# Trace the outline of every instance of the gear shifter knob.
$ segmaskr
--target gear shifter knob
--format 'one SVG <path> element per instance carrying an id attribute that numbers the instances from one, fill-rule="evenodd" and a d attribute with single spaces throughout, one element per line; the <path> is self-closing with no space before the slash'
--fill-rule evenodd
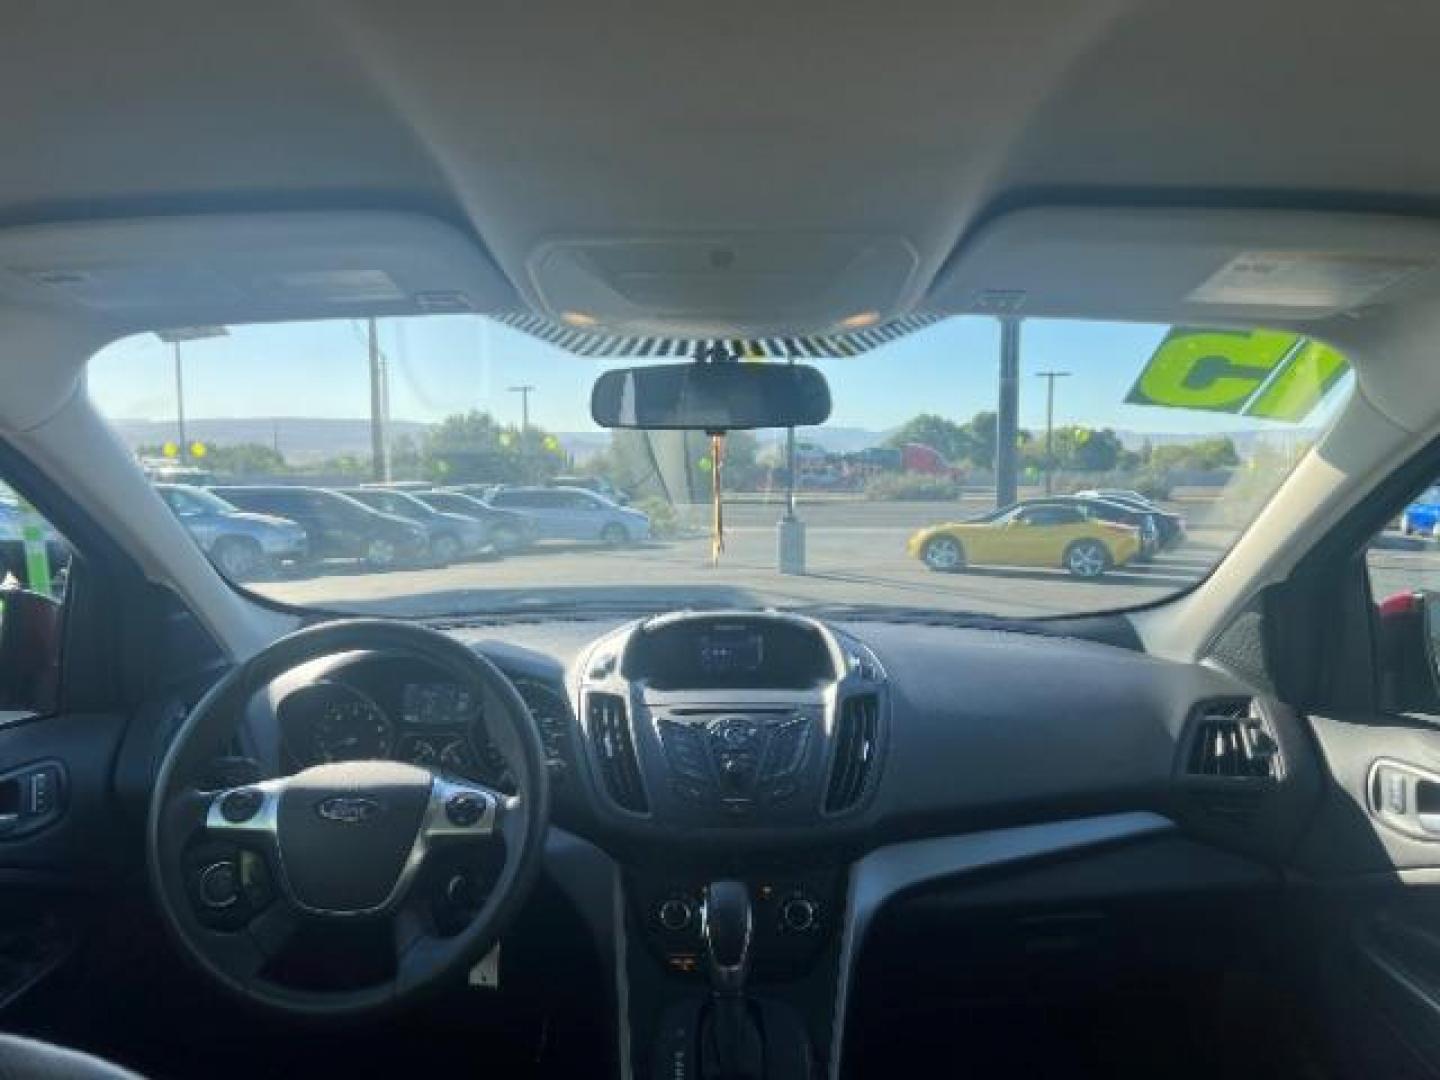
<path id="1" fill-rule="evenodd" d="M 718 993 L 740 993 L 744 988 L 749 968 L 752 931 L 752 910 L 747 886 L 741 881 L 716 881 L 707 886 L 704 892 L 701 929 L 707 952 L 707 968 L 713 989 Z"/>

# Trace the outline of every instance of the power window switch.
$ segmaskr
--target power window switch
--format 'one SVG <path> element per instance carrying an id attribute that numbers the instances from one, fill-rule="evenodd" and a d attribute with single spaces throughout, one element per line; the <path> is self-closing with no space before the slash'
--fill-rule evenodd
<path id="1" fill-rule="evenodd" d="M 28 774 L 25 779 L 25 813 L 29 816 L 46 816 L 55 810 L 57 800 L 58 772 L 52 768 L 42 768 Z"/>
<path id="2" fill-rule="evenodd" d="M 1382 804 L 1385 812 L 1393 815 L 1402 816 L 1406 814 L 1408 805 L 1407 778 L 1405 774 L 1398 771 L 1388 769 L 1381 772 Z"/>

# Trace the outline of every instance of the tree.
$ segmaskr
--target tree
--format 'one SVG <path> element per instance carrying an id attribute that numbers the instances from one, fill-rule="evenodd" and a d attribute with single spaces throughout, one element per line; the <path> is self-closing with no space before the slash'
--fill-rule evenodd
<path id="1" fill-rule="evenodd" d="M 429 432 L 422 450 L 422 470 L 429 479 L 451 482 L 488 482 L 501 483 L 534 482 L 556 475 L 565 464 L 565 456 L 557 438 L 534 425 L 522 432 L 499 425 L 489 413 L 471 410 L 448 416 Z"/>
<path id="2" fill-rule="evenodd" d="M 724 482 L 727 489 L 744 491 L 755 489 L 758 485 L 763 471 L 758 463 L 759 441 L 752 431 L 733 431 L 726 436 L 724 455 Z"/>
<path id="3" fill-rule="evenodd" d="M 904 423 L 886 439 L 886 446 L 901 447 L 909 443 L 923 444 L 935 450 L 952 463 L 968 460 L 975 461 L 976 442 L 974 434 L 969 427 L 961 425 L 936 414 L 924 413 L 914 417 Z"/>
<path id="4" fill-rule="evenodd" d="M 205 444 L 206 454 L 198 458 L 187 456 L 175 459 L 176 464 L 192 465 L 207 469 L 216 476 L 228 478 L 264 478 L 284 474 L 291 471 L 283 456 L 272 447 L 262 443 L 247 442 L 229 445 Z M 163 447 L 158 445 L 143 445 L 136 448 L 137 457 L 144 457 L 164 458 Z"/>
<path id="5" fill-rule="evenodd" d="M 969 457 L 972 464 L 984 468 L 993 468 L 998 438 L 997 415 L 994 411 L 980 411 L 964 426 L 969 432 L 973 447 Z M 1021 442 L 1028 437 L 1028 433 L 1019 432 Z"/>
<path id="6" fill-rule="evenodd" d="M 1224 468 L 1232 468 L 1239 465 L 1239 457 L 1232 439 L 1226 435 L 1187 443 L 1178 443 L 1155 447 L 1150 456 L 1150 465 L 1163 469 L 1186 469 L 1202 471 L 1212 471 Z"/>
<path id="7" fill-rule="evenodd" d="M 1122 442 L 1111 428 L 1095 430 L 1080 426 L 1070 426 L 1056 430 L 1056 451 L 1057 465 L 1070 470 L 1088 472 L 1106 472 L 1116 468 L 1124 449 Z"/>

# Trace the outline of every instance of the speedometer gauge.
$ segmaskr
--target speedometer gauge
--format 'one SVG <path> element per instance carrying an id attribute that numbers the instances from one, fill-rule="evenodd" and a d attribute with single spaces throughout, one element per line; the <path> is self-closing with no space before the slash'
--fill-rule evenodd
<path id="1" fill-rule="evenodd" d="M 389 718 L 376 703 L 357 691 L 336 683 L 319 683 L 287 698 L 288 741 L 299 756 L 311 763 L 332 762 L 358 762 L 389 757 L 394 738 Z"/>

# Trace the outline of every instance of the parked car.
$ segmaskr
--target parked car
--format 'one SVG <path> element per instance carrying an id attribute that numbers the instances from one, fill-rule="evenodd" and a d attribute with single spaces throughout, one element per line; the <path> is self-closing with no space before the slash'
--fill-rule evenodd
<path id="1" fill-rule="evenodd" d="M 628 495 L 618 489 L 606 479 L 602 477 L 558 476 L 546 481 L 546 487 L 565 487 L 580 488 L 597 493 L 619 505 L 628 505 L 630 499 Z"/>
<path id="2" fill-rule="evenodd" d="M 1033 506 L 1018 505 L 979 521 L 943 524 L 920 530 L 909 541 L 908 552 L 934 571 L 956 572 L 972 565 L 1062 567 L 1078 578 L 1097 579 L 1111 568 L 1129 563 L 1142 550 L 1138 529 L 1088 517 L 1080 506 L 1050 503 Z"/>
<path id="3" fill-rule="evenodd" d="M 642 512 L 621 506 L 594 492 L 577 488 L 518 487 L 500 489 L 488 502 L 497 508 L 522 512 L 534 519 L 541 539 L 581 541 L 597 541 L 616 546 L 648 539 L 650 534 L 650 518 Z"/>
<path id="4" fill-rule="evenodd" d="M 307 560 L 309 547 L 305 529 L 295 522 L 284 517 L 244 511 L 207 489 L 185 484 L 155 484 L 156 491 L 205 553 L 228 579 L 242 581 L 264 576 L 277 566 L 300 564 Z"/>
<path id="5" fill-rule="evenodd" d="M 438 511 L 466 516 L 482 522 L 488 529 L 490 543 L 499 552 L 508 553 L 520 550 L 534 543 L 539 538 L 539 528 L 534 518 L 520 512 L 495 508 L 478 498 L 449 490 L 414 491 L 414 497 Z"/>
<path id="6" fill-rule="evenodd" d="M 1090 489 L 1076 492 L 1077 497 L 1102 499 L 1108 502 L 1153 515 L 1159 530 L 1159 547 L 1163 550 L 1175 547 L 1187 537 L 1186 519 L 1180 514 L 1167 510 L 1151 500 L 1138 493 L 1124 489 Z"/>
<path id="7" fill-rule="evenodd" d="M 372 509 L 412 521 L 426 530 L 430 553 L 436 561 L 443 564 L 478 555 L 492 545 L 489 529 L 477 519 L 438 510 L 417 498 L 411 492 L 380 487 L 362 488 L 346 489 L 342 492 Z"/>
<path id="8" fill-rule="evenodd" d="M 338 492 L 306 486 L 219 486 L 210 490 L 228 502 L 246 511 L 282 516 L 299 524 L 306 532 L 312 559 L 336 558 L 361 559 L 376 570 L 430 563 L 429 538 L 424 528 L 406 519 L 376 511 Z"/>
<path id="9" fill-rule="evenodd" d="M 1433 538 L 1440 539 L 1440 485 L 1432 485 L 1406 507 L 1401 516 L 1401 531 L 1408 536 L 1418 535 Z"/>
<path id="10" fill-rule="evenodd" d="M 1158 511 L 1120 501 L 1078 494 L 1047 500 L 1026 500 L 1027 505 L 1044 505 L 1047 501 L 1054 504 L 1079 506 L 1090 518 L 1131 526 L 1137 530 L 1141 541 L 1141 549 L 1135 561 L 1149 560 L 1162 548 L 1162 533 Z"/>
<path id="11" fill-rule="evenodd" d="M 494 493 L 506 486 L 501 484 L 493 483 L 468 483 L 456 485 L 448 485 L 440 489 L 466 495 L 475 498 L 488 501 Z"/>

